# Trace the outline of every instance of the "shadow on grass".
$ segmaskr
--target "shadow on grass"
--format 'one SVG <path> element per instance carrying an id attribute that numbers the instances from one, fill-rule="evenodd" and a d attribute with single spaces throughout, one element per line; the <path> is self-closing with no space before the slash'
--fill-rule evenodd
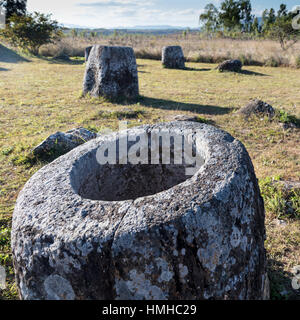
<path id="1" fill-rule="evenodd" d="M 259 76 L 270 77 L 270 75 L 257 72 L 253 71 L 247 70 L 242 69 L 241 71 L 235 71 L 225 70 L 221 71 L 216 68 L 213 70 L 215 70 L 220 73 L 229 74 L 239 74 L 248 75 Z"/>
<path id="2" fill-rule="evenodd" d="M 149 107 L 166 110 L 171 110 L 190 111 L 196 113 L 203 114 L 218 115 L 222 115 L 230 113 L 235 109 L 229 108 L 209 105 L 205 105 L 186 103 L 178 102 L 170 100 L 159 99 L 141 96 L 139 100 L 140 105 L 145 107 Z"/>
<path id="3" fill-rule="evenodd" d="M 209 68 L 198 68 L 200 69 L 196 68 L 184 67 L 186 68 L 181 70 L 186 71 L 211 71 L 211 69 Z"/>
<path id="4" fill-rule="evenodd" d="M 29 62 L 31 61 L 23 57 L 14 51 L 0 44 L 0 62 L 9 63 Z M 3 69 L 2 71 L 4 71 Z"/>
<path id="5" fill-rule="evenodd" d="M 69 60 L 62 58 L 57 58 L 42 56 L 38 56 L 39 59 L 46 61 L 51 64 L 55 64 L 66 65 L 64 64 L 73 65 L 83 65 L 85 62 L 85 60 L 81 59 L 73 59 L 69 58 Z"/>
<path id="6" fill-rule="evenodd" d="M 238 73 L 242 74 L 247 75 L 264 76 L 270 77 L 270 75 L 265 74 L 257 72 L 246 70 L 242 70 Z"/>
<path id="7" fill-rule="evenodd" d="M 77 65 L 82 65 L 86 62 L 83 60 L 70 60 L 72 59 L 68 60 L 56 59 L 50 58 L 52 59 L 45 59 L 51 64 L 60 64 Z"/>
<path id="8" fill-rule="evenodd" d="M 300 290 L 294 290 L 291 283 L 294 276 L 293 274 L 288 272 L 284 271 L 282 263 L 276 260 L 272 259 L 268 259 L 268 275 L 270 283 L 270 296 L 271 300 L 300 300 Z"/>
<path id="9" fill-rule="evenodd" d="M 137 64 L 137 68 L 139 73 L 149 73 L 151 72 L 140 70 L 138 69 L 141 68 L 145 67 L 145 65 Z"/>
<path id="10" fill-rule="evenodd" d="M 9 71 L 10 69 L 0 67 L 0 71 Z"/>

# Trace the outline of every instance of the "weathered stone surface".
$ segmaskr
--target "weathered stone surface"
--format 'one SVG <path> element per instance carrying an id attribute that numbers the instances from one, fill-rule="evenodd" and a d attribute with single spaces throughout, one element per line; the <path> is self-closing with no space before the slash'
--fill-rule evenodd
<path id="1" fill-rule="evenodd" d="M 88 59 L 92 48 L 94 46 L 88 46 L 90 47 L 86 47 L 85 50 L 85 61 L 87 62 Z"/>
<path id="2" fill-rule="evenodd" d="M 285 131 L 289 130 L 293 130 L 299 128 L 299 124 L 297 127 L 297 124 L 293 123 L 289 122 L 291 123 L 279 123 L 280 127 Z"/>
<path id="3" fill-rule="evenodd" d="M 279 227 L 285 227 L 289 224 L 284 220 L 276 219 L 273 221 L 272 222 L 272 223 Z"/>
<path id="4" fill-rule="evenodd" d="M 276 181 L 276 179 L 273 183 L 273 185 L 278 185 L 282 187 L 285 191 L 290 192 L 293 190 L 296 191 L 300 191 L 300 182 L 298 181 Z"/>
<path id="5" fill-rule="evenodd" d="M 96 97 L 103 96 L 112 99 L 122 98 L 135 99 L 139 96 L 138 75 L 135 55 L 132 48 L 128 47 L 114 47 L 95 45 L 91 49 L 86 66 L 83 89 L 83 94 L 89 94 Z"/>
<path id="6" fill-rule="evenodd" d="M 227 133 L 209 125 L 191 122 L 178 121 L 169 123 L 143 126 L 128 130 L 128 134 L 159 135 L 161 130 L 177 137 L 190 130 L 192 134 L 187 145 L 194 145 L 202 160 L 201 165 L 193 176 L 185 176 L 186 165 L 99 165 L 96 158 L 98 148 L 126 137 L 126 131 L 99 137 L 75 149 L 39 170 L 27 183 L 19 195 L 13 215 L 12 236 L 12 250 L 17 284 L 22 299 L 215 299 L 266 299 L 268 282 L 266 274 L 264 207 L 253 166 L 247 152 L 242 144 Z"/>
<path id="7" fill-rule="evenodd" d="M 242 68 L 242 62 L 239 60 L 227 60 L 223 62 L 217 67 L 218 70 L 222 72 L 225 71 L 236 72 L 240 72 Z"/>
<path id="8" fill-rule="evenodd" d="M 51 135 L 40 144 L 33 149 L 33 154 L 38 157 L 45 158 L 56 154 L 61 155 L 66 153 L 70 151 L 76 147 L 88 141 L 97 137 L 97 134 L 88 130 L 84 128 L 76 128 L 78 129 L 73 129 L 65 133 L 61 132 L 57 132 Z"/>
<path id="9" fill-rule="evenodd" d="M 270 118 L 274 117 L 275 115 L 275 111 L 273 107 L 267 103 L 257 99 L 254 99 L 247 105 L 239 110 L 238 112 L 242 114 L 247 118 L 251 116 L 252 114 L 262 116 L 266 115 L 267 116 Z"/>
<path id="10" fill-rule="evenodd" d="M 180 69 L 184 69 L 185 67 L 185 60 L 182 48 L 179 46 L 167 46 L 162 49 L 162 63 L 164 67 L 169 68 Z"/>

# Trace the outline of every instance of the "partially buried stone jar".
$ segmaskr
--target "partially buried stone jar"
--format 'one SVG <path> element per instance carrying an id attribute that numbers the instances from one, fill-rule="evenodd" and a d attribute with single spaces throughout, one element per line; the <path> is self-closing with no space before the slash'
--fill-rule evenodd
<path id="1" fill-rule="evenodd" d="M 239 60 L 226 60 L 218 65 L 217 69 L 221 72 L 225 71 L 236 72 L 241 72 L 242 66 L 242 62 Z"/>
<path id="2" fill-rule="evenodd" d="M 27 183 L 19 195 L 13 215 L 12 238 L 12 249 L 17 284 L 21 299 L 162 299 L 267 299 L 268 285 L 266 273 L 264 206 L 251 160 L 243 145 L 227 133 L 209 125 L 183 121 L 175 122 L 143 126 L 99 137 L 75 149 L 39 170 Z M 116 162 L 105 164 L 100 155 L 108 157 L 108 150 L 116 150 Z M 170 144 L 163 141 L 160 136 L 169 137 Z M 158 158 L 156 150 L 163 150 Z M 184 149 L 184 162 L 180 155 Z M 185 158 L 188 149 L 190 157 Z M 142 164 L 135 160 L 140 157 Z M 197 162 L 194 167 L 192 158 Z"/>
<path id="3" fill-rule="evenodd" d="M 122 98 L 134 100 L 139 96 L 138 75 L 135 55 L 133 49 L 129 47 L 119 47 L 95 45 L 91 48 L 89 48 L 89 52 L 86 51 L 87 61 L 83 85 L 83 95 L 89 94 L 95 97 L 103 96 L 109 99 L 118 99 Z"/>

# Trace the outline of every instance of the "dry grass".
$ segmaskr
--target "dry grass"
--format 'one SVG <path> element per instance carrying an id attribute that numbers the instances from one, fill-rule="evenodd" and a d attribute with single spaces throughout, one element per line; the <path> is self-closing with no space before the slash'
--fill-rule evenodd
<path id="1" fill-rule="evenodd" d="M 100 99 L 80 98 L 84 68 L 83 61 L 68 63 L 56 63 L 47 60 L 33 59 L 29 62 L 14 63 L 2 62 L 0 57 L 0 234 L 0 263 L 6 266 L 8 273 L 8 288 L 0 294 L 0 299 L 13 299 L 17 297 L 13 277 L 9 234 L 13 209 L 18 194 L 26 181 L 44 164 L 40 163 L 33 164 L 28 159 L 31 149 L 49 135 L 59 130 L 64 131 L 75 127 L 82 126 L 98 131 L 108 128 L 117 129 L 119 115 L 125 116 L 129 113 L 139 115 L 129 120 L 130 126 L 171 120 L 176 114 L 198 115 L 230 133 L 245 144 L 253 161 L 258 179 L 274 176 L 289 180 L 300 180 L 299 137 L 299 128 L 292 131 L 283 131 L 277 120 L 271 122 L 266 119 L 253 118 L 246 122 L 234 112 L 253 98 L 261 98 L 275 107 L 300 117 L 300 70 L 280 68 L 258 67 L 246 67 L 246 72 L 239 74 L 219 73 L 215 70 L 216 64 L 187 63 L 188 70 L 168 70 L 163 68 L 159 62 L 151 60 L 138 60 L 141 100 L 134 105 L 113 104 Z M 289 225 L 277 227 L 274 223 L 276 217 L 271 209 L 267 213 L 267 230 L 268 238 L 266 244 L 269 260 L 269 270 L 272 282 L 273 298 L 297 297 L 297 293 L 290 288 L 291 268 L 300 264 L 300 219 L 285 218 Z M 107 116 L 109 110 L 113 112 L 113 116 Z"/>
<path id="2" fill-rule="evenodd" d="M 65 37 L 60 42 L 42 47 L 40 51 L 41 55 L 48 56 L 53 56 L 59 53 L 63 52 L 71 56 L 84 56 L 84 48 L 94 44 L 113 45 L 130 46 L 134 48 L 137 58 L 159 60 L 161 56 L 162 47 L 169 45 L 178 45 L 182 46 L 187 61 L 194 62 L 216 63 L 221 62 L 226 59 L 236 58 L 241 59 L 245 65 L 263 65 L 276 67 L 281 66 L 300 67 L 300 42 L 288 50 L 282 50 L 279 43 L 269 40 L 243 40 L 221 39 L 214 39 L 210 40 L 201 38 L 199 34 L 192 33 L 185 37 L 179 34 L 164 36 L 136 35 L 104 36 L 96 38 L 79 38 Z"/>

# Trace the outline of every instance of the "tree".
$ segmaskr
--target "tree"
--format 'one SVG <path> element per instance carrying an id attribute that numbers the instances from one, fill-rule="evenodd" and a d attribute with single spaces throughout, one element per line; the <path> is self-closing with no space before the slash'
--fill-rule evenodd
<path id="1" fill-rule="evenodd" d="M 258 18 L 256 17 L 255 17 L 252 24 L 251 29 L 252 32 L 256 35 L 257 35 L 261 32 L 261 28 L 259 24 Z"/>
<path id="2" fill-rule="evenodd" d="M 253 22 L 252 8 L 250 0 L 244 0 L 239 2 L 240 8 L 240 16 L 243 27 L 245 31 L 249 32 L 251 30 L 252 20 Z"/>
<path id="3" fill-rule="evenodd" d="M 249 32 L 251 27 L 252 21 L 253 21 L 252 8 L 250 0 L 224 0 L 221 4 L 219 18 L 221 23 L 225 28 L 229 30 L 238 29 L 243 30 Z"/>
<path id="4" fill-rule="evenodd" d="M 264 26 L 265 26 L 268 20 L 269 12 L 269 10 L 267 9 L 265 9 L 262 14 L 262 21 Z"/>
<path id="5" fill-rule="evenodd" d="M 241 28 L 241 21 L 240 23 L 241 17 L 240 3 L 239 1 L 231 0 L 224 0 L 221 4 L 220 9 L 221 11 L 219 15 L 220 21 L 221 23 L 226 29 L 231 30 L 235 29 L 237 27 Z"/>
<path id="6" fill-rule="evenodd" d="M 279 11 L 278 9 L 277 17 L 279 18 L 283 17 L 287 17 L 288 14 L 287 7 L 285 4 L 281 4 L 280 7 Z"/>
<path id="7" fill-rule="evenodd" d="M 73 38 L 76 38 L 78 35 L 78 31 L 75 29 L 71 29 L 71 34 Z"/>
<path id="8" fill-rule="evenodd" d="M 97 32 L 92 31 L 90 34 L 91 39 L 92 38 L 96 38 L 97 36 Z"/>
<path id="9" fill-rule="evenodd" d="M 40 13 L 36 12 L 25 16 L 12 15 L 5 29 L 1 30 L 1 35 L 11 43 L 12 45 L 20 47 L 25 50 L 26 50 L 35 55 L 37 55 L 40 47 L 45 44 L 51 43 L 55 40 L 59 39 L 62 35 L 61 29 L 59 26 L 57 21 L 50 19 L 52 15 L 47 15 Z"/>
<path id="10" fill-rule="evenodd" d="M 295 30 L 292 25 L 292 21 L 295 15 L 295 13 L 289 12 L 288 13 L 285 5 L 281 5 L 279 10 L 275 21 L 270 27 L 268 32 L 268 36 L 279 42 L 283 50 L 286 50 L 292 46 L 299 40 L 300 32 L 299 30 Z"/>
<path id="11" fill-rule="evenodd" d="M 2 7 L 6 9 L 6 18 L 7 22 L 8 22 L 10 18 L 14 15 L 20 16 L 24 16 L 26 13 L 27 0 L 0 0 L 0 7 Z"/>
<path id="12" fill-rule="evenodd" d="M 117 38 L 118 36 L 119 35 L 117 30 L 114 30 L 113 34 L 113 38 Z"/>
<path id="13" fill-rule="evenodd" d="M 279 41 L 282 49 L 286 50 L 292 46 L 298 41 L 299 37 L 299 30 L 294 30 L 292 23 L 293 19 L 296 14 L 291 12 L 288 12 L 286 4 L 281 4 L 276 16 L 274 8 L 270 9 L 270 11 L 266 10 L 263 13 L 262 20 L 263 18 L 263 33 L 267 36 L 275 40 Z"/>
<path id="14" fill-rule="evenodd" d="M 275 11 L 272 7 L 269 12 L 268 22 L 271 24 L 275 22 L 276 18 L 276 16 Z"/>
<path id="15" fill-rule="evenodd" d="M 204 29 L 209 33 L 217 31 L 219 27 L 219 14 L 218 10 L 214 5 L 210 3 L 211 4 L 206 5 L 204 11 L 205 9 L 204 13 L 201 14 L 199 18 L 199 23 L 201 23 L 201 21 L 204 25 Z"/>
<path id="16" fill-rule="evenodd" d="M 275 11 L 272 7 L 270 10 L 265 9 L 262 15 L 262 19 L 263 23 L 262 30 L 264 33 L 268 32 L 273 24 L 275 23 L 276 19 Z"/>

